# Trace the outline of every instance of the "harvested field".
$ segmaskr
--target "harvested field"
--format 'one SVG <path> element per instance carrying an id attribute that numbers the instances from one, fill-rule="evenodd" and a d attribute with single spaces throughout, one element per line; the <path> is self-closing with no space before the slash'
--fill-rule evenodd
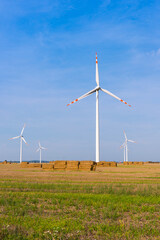
<path id="1" fill-rule="evenodd" d="M 159 208 L 160 210 L 160 164 L 128 165 L 118 164 L 118 167 L 97 167 L 96 171 L 87 172 L 79 171 L 53 171 L 51 168 L 46 171 L 42 168 L 21 168 L 20 164 L 2 164 L 0 167 L 0 239 L 71 239 L 118 239 L 160 239 Z"/>

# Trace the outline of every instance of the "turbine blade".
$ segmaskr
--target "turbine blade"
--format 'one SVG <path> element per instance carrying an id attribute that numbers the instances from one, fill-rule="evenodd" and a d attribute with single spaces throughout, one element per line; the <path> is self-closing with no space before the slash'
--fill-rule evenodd
<path id="1" fill-rule="evenodd" d="M 126 140 L 127 140 L 127 137 L 125 131 L 123 130 L 124 135 Z"/>
<path id="2" fill-rule="evenodd" d="M 25 123 L 23 127 L 20 135 L 22 136 L 22 135 L 24 131 L 24 129 L 26 125 L 25 126 Z"/>
<path id="3" fill-rule="evenodd" d="M 130 105 L 126 102 L 118 97 L 107 90 L 101 88 L 102 91 L 113 97 L 122 102 L 126 104 L 130 107 L 132 106 Z"/>
<path id="4" fill-rule="evenodd" d="M 97 52 L 96 54 L 96 82 L 98 87 L 99 85 L 99 74 L 98 67 L 98 63 Z"/>
<path id="5" fill-rule="evenodd" d="M 92 90 L 87 93 L 83 95 L 77 99 L 66 105 L 68 106 L 86 97 L 95 92 L 96 92 L 96 89 L 94 89 Z"/>
<path id="6" fill-rule="evenodd" d="M 41 148 L 41 145 L 39 141 L 39 148 Z"/>
<path id="7" fill-rule="evenodd" d="M 125 146 L 125 141 L 120 147 L 120 148 L 124 148 Z"/>
<path id="8" fill-rule="evenodd" d="M 15 136 L 17 137 L 13 137 L 8 140 L 10 140 L 20 138 L 20 136 Z"/>
<path id="9" fill-rule="evenodd" d="M 128 140 L 128 142 L 136 143 L 136 142 L 132 140 Z"/>
<path id="10" fill-rule="evenodd" d="M 48 148 L 41 147 L 41 149 L 46 150 Z"/>
<path id="11" fill-rule="evenodd" d="M 27 143 L 26 141 L 23 136 L 22 139 L 25 143 L 26 145 Z"/>
<path id="12" fill-rule="evenodd" d="M 41 149 L 39 148 L 35 151 L 37 152 Z"/>

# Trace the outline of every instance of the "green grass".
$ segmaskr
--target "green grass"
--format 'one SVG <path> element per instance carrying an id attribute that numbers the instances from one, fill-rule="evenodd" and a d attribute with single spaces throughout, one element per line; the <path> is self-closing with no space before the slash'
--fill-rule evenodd
<path id="1" fill-rule="evenodd" d="M 9 179 L 5 180 L 1 180 L 0 183 L 0 190 L 4 192 L 13 192 L 17 191 L 26 192 L 41 192 L 39 191 L 58 193 L 84 193 L 105 194 L 116 194 L 121 195 L 119 194 L 131 195 L 150 196 L 152 193 L 152 196 L 159 196 L 160 194 L 160 184 L 156 183 L 149 184 L 145 184 L 140 182 L 138 184 L 136 183 L 132 183 L 132 184 L 128 182 L 124 184 L 125 183 L 109 183 L 109 184 L 101 182 L 102 183 L 88 183 L 84 182 L 80 184 L 79 182 L 77 183 L 72 183 L 70 182 L 66 183 L 62 182 L 58 183 L 39 183 L 28 182 L 24 180 L 22 181 Z"/>
<path id="2" fill-rule="evenodd" d="M 137 167 L 123 166 L 112 169 L 102 168 L 95 172 L 60 172 L 44 171 L 40 169 L 21 169 L 19 165 L 0 166 L 0 239 L 21 240 L 30 240 L 34 239 L 39 240 L 52 240 L 56 239 L 69 240 L 75 239 L 79 240 L 90 240 L 94 239 L 99 240 L 111 239 L 118 240 L 130 240 L 134 239 L 141 240 L 160 239 L 160 216 L 159 212 L 160 206 L 160 188 L 159 165 L 155 166 L 150 165 Z"/>
<path id="3" fill-rule="evenodd" d="M 154 186 L 150 185 L 124 184 L 120 183 L 116 184 L 93 184 L 53 183 L 38 183 L 28 182 L 24 180 L 22 182 L 9 179 L 1 179 L 0 184 L 0 239 L 38 239 L 88 239 L 143 239 L 160 239 L 160 218 L 159 214 L 160 204 L 160 185 Z"/>

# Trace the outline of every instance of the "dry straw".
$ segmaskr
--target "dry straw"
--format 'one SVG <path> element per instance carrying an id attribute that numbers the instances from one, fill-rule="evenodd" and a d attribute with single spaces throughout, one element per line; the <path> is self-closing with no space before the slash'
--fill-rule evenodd
<path id="1" fill-rule="evenodd" d="M 143 162 L 134 162 L 134 165 L 143 165 L 145 163 Z"/>
<path id="2" fill-rule="evenodd" d="M 143 165 L 145 163 L 143 162 L 123 162 L 123 165 Z"/>
<path id="3" fill-rule="evenodd" d="M 6 159 L 5 161 L 4 161 L 0 164 L 7 164 L 8 163 Z"/>
<path id="4" fill-rule="evenodd" d="M 54 168 L 54 164 L 52 163 L 43 163 L 42 165 L 42 169 L 49 170 L 53 170 Z"/>
<path id="5" fill-rule="evenodd" d="M 34 163 L 22 162 L 21 165 L 22 168 L 28 168 L 26 167 L 33 168 L 38 167 L 47 170 L 73 170 L 90 171 L 95 171 L 96 169 L 96 163 L 93 161 L 69 161 L 60 160 L 56 161 L 50 161 L 50 163 L 44 163 L 42 164 L 38 163 Z"/>
<path id="6" fill-rule="evenodd" d="M 60 161 L 55 161 L 54 164 L 54 169 L 57 170 L 65 170 L 66 169 L 67 161 L 59 160 Z"/>
<path id="7" fill-rule="evenodd" d="M 27 168 L 29 164 L 28 162 L 22 162 L 20 165 L 20 167 L 25 168 Z"/>
<path id="8" fill-rule="evenodd" d="M 96 163 L 93 161 L 80 161 L 79 168 L 79 170 L 84 171 L 95 171 L 96 169 Z"/>
<path id="9" fill-rule="evenodd" d="M 36 167 L 41 168 L 42 166 L 42 164 L 38 163 L 29 163 L 28 166 L 30 168 L 35 168 Z"/>
<path id="10" fill-rule="evenodd" d="M 79 166 L 80 162 L 78 161 L 67 161 L 66 170 L 78 170 L 79 168 Z"/>
<path id="11" fill-rule="evenodd" d="M 98 165 L 96 166 L 101 167 L 117 167 L 117 163 L 115 162 L 110 162 L 102 161 L 96 164 Z"/>

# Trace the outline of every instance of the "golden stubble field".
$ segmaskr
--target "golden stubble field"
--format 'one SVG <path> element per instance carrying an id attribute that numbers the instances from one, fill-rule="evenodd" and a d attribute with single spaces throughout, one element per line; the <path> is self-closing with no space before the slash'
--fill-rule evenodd
<path id="1" fill-rule="evenodd" d="M 5 179 L 7 178 L 12 179 L 33 181 L 52 182 L 66 181 L 73 182 L 87 182 L 89 183 L 96 182 L 112 183 L 121 182 L 123 183 L 139 181 L 138 182 L 146 181 L 156 183 L 159 178 L 160 180 L 160 164 L 146 164 L 138 166 L 136 165 L 127 166 L 123 166 L 123 164 L 118 164 L 118 167 L 97 167 L 95 172 L 75 171 L 54 171 L 44 170 L 40 168 L 21 168 L 19 164 L 0 164 L 0 176 Z"/>
<path id="2" fill-rule="evenodd" d="M 98 167 L 95 172 L 71 171 L 51 171 L 38 168 L 21 168 L 19 164 L 2 164 L 0 167 L 0 239 L 160 239 L 160 164 L 146 164 L 138 166 L 136 165 L 123 166 L 123 164 L 118 164 L 118 167 L 105 167 L 107 168 Z"/>

